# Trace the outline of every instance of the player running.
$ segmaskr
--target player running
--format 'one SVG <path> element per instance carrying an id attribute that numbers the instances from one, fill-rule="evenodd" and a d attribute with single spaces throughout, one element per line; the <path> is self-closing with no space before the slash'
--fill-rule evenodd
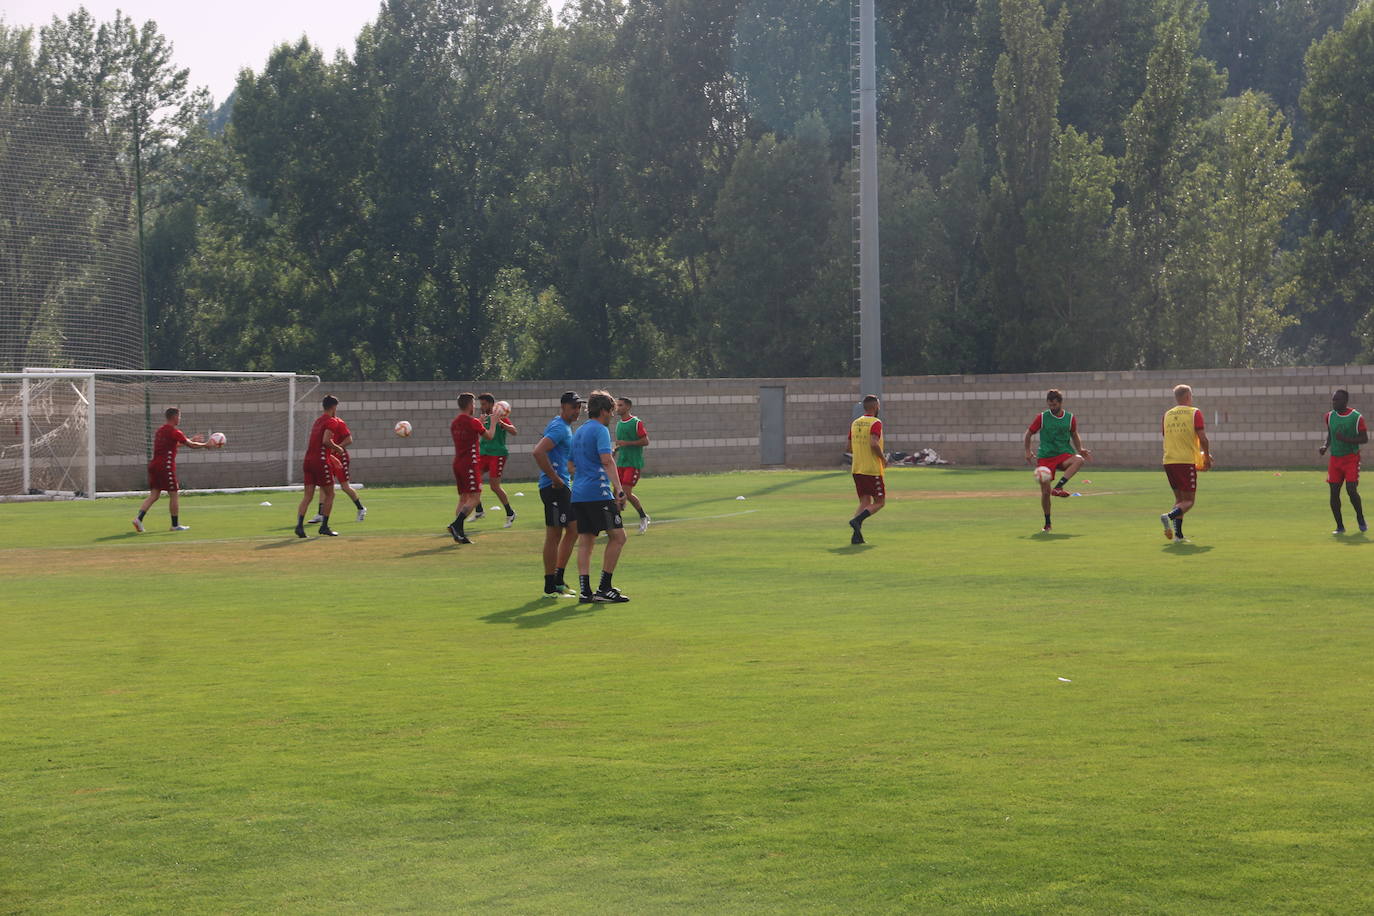
<path id="1" fill-rule="evenodd" d="M 606 391 L 593 391 L 588 400 L 589 422 L 582 425 L 573 436 L 571 450 L 575 471 L 572 493 L 572 506 L 578 529 L 578 565 L 581 602 L 624 603 L 631 599 L 612 586 L 612 577 L 626 540 L 621 512 L 625 495 L 619 486 L 609 426 L 614 416 L 615 400 Z M 593 592 L 590 585 L 590 562 L 597 535 L 606 531 L 608 541 L 603 554 L 602 571 L 598 588 Z"/>
<path id="2" fill-rule="evenodd" d="M 479 482 L 482 475 L 486 475 L 494 492 L 505 510 L 506 520 L 503 528 L 512 528 L 516 515 L 501 484 L 504 469 L 509 453 L 506 443 L 507 435 L 518 434 L 518 430 L 506 415 L 495 417 L 496 400 L 491 393 L 483 393 L 478 396 L 484 425 L 492 434 L 491 439 L 483 439 L 479 446 Z M 475 519 L 483 518 L 484 512 L 479 495 L 474 515 Z"/>
<path id="3" fill-rule="evenodd" d="M 1192 405 L 1192 390 L 1190 386 L 1180 384 L 1173 389 L 1177 405 L 1166 412 L 1162 422 L 1163 448 L 1163 466 L 1176 500 L 1172 510 L 1160 516 L 1166 539 L 1181 543 L 1185 542 L 1182 526 L 1182 518 L 1196 503 L 1197 471 L 1210 469 L 1213 463 L 1202 412 Z"/>
<path id="4" fill-rule="evenodd" d="M 641 477 L 644 464 L 643 451 L 650 441 L 647 431 L 642 421 L 632 414 L 633 403 L 631 399 L 622 397 L 616 399 L 616 412 L 619 418 L 614 435 L 614 442 L 618 480 L 627 500 L 635 509 L 639 516 L 638 533 L 645 534 L 651 522 L 634 490 Z"/>
<path id="5" fill-rule="evenodd" d="M 364 521 L 367 511 L 361 502 L 356 490 L 351 486 L 350 471 L 350 457 L 348 449 L 353 443 L 351 431 L 344 420 L 336 416 L 337 427 L 334 436 L 334 441 L 342 450 L 338 457 L 338 467 L 331 466 L 338 485 L 354 504 L 357 511 L 356 520 L 360 522 Z M 323 521 L 324 515 L 323 496 L 315 514 L 306 524 L 315 524 Z"/>
<path id="6" fill-rule="evenodd" d="M 1359 531 L 1364 532 L 1368 530 L 1362 510 L 1362 501 L 1357 489 L 1360 465 L 1360 446 L 1369 441 L 1367 426 L 1362 414 L 1348 406 L 1349 394 L 1345 389 L 1339 389 L 1332 394 L 1332 410 L 1324 416 L 1327 434 L 1324 444 L 1319 448 L 1319 454 L 1326 455 L 1329 449 L 1327 482 L 1330 488 L 1330 507 L 1335 520 L 1334 536 L 1345 534 L 1340 493 L 1343 482 L 1352 507 L 1355 511 Z"/>
<path id="7" fill-rule="evenodd" d="M 313 423 L 303 461 L 304 495 L 298 507 L 298 520 L 294 531 L 298 538 L 305 538 L 306 513 L 318 487 L 322 492 L 319 534 L 323 536 L 338 536 L 328 525 L 334 497 L 333 481 L 342 473 L 342 465 L 338 456 L 344 451 L 337 441 L 342 424 L 336 417 L 339 400 L 331 395 L 326 395 L 322 400 L 322 413 Z"/>
<path id="8" fill-rule="evenodd" d="M 542 437 L 533 449 L 533 457 L 540 470 L 538 483 L 541 501 L 544 507 L 546 532 L 542 551 L 544 571 L 544 598 L 575 597 L 564 581 L 565 570 L 577 537 L 576 525 L 572 512 L 571 501 L 569 452 L 573 435 L 571 424 L 580 416 L 583 401 L 575 391 L 567 391 L 561 395 L 559 414 L 552 418 L 546 426 Z"/>
<path id="9" fill-rule="evenodd" d="M 481 481 L 478 465 L 480 440 L 490 440 L 493 434 L 474 414 L 475 396 L 471 393 L 465 392 L 459 395 L 457 402 L 459 411 L 450 426 L 455 452 L 452 467 L 459 496 L 455 511 L 455 520 L 446 527 L 454 541 L 460 544 L 471 544 L 464 530 L 464 523 L 470 511 L 480 501 Z"/>
<path id="10" fill-rule="evenodd" d="M 1023 443 L 1026 463 L 1049 469 L 1050 474 L 1039 481 L 1044 522 L 1043 532 L 1051 532 L 1051 497 L 1067 498 L 1070 494 L 1064 486 L 1091 457 L 1091 452 L 1082 447 L 1074 416 L 1063 409 L 1063 392 L 1052 388 L 1046 395 L 1047 409 L 1033 419 L 1025 432 Z M 1039 434 L 1038 450 L 1033 457 L 1031 449 L 1031 437 Z M 1054 473 L 1063 471 L 1059 482 L 1052 484 Z"/>
<path id="11" fill-rule="evenodd" d="M 862 526 L 865 520 L 882 509 L 885 504 L 884 472 L 886 464 L 882 421 L 877 417 L 880 407 L 880 399 L 872 394 L 863 398 L 862 405 L 864 413 L 852 422 L 849 432 L 849 448 L 852 458 L 851 470 L 858 498 L 858 512 L 848 523 L 852 530 L 851 544 L 863 544 Z"/>
<path id="12" fill-rule="evenodd" d="M 170 531 L 188 531 L 190 527 L 179 524 L 179 488 L 176 472 L 175 460 L 178 447 L 183 444 L 192 449 L 219 447 L 206 441 L 199 435 L 189 438 L 179 429 L 180 413 L 179 408 L 171 407 L 164 411 L 165 423 L 155 431 L 153 441 L 153 456 L 146 466 L 150 492 L 141 504 L 136 517 L 132 522 L 134 529 L 141 534 L 146 530 L 143 521 L 147 512 L 158 499 L 164 490 L 169 494 Z"/>

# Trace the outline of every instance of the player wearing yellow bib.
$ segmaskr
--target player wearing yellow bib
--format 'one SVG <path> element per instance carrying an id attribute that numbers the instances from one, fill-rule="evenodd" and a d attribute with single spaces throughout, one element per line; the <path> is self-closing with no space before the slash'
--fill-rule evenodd
<path id="1" fill-rule="evenodd" d="M 1360 413 L 1348 405 L 1349 395 L 1345 389 L 1334 391 L 1332 398 L 1332 410 L 1325 415 L 1327 438 L 1318 453 L 1324 455 L 1329 451 L 1327 482 L 1330 488 L 1330 505 L 1336 525 L 1333 535 L 1344 535 L 1344 529 L 1340 491 L 1344 482 L 1352 507 L 1356 513 L 1358 528 L 1362 533 L 1368 530 L 1362 510 L 1362 502 L 1357 489 L 1360 463 L 1360 446 L 1368 442 L 1368 432 L 1365 420 Z"/>
<path id="2" fill-rule="evenodd" d="M 862 399 L 864 414 L 853 421 L 849 433 L 849 445 L 852 458 L 852 474 L 858 498 L 858 512 L 849 522 L 852 531 L 851 544 L 863 544 L 862 525 L 867 518 L 881 510 L 885 503 L 884 471 L 886 467 L 882 423 L 877 417 L 880 406 L 879 398 L 869 394 Z"/>
<path id="3" fill-rule="evenodd" d="M 1182 516 L 1196 504 L 1197 471 L 1211 469 L 1212 457 L 1201 410 L 1192 406 L 1192 388 L 1187 385 L 1178 385 L 1173 389 L 1177 405 L 1165 412 L 1162 423 L 1163 449 L 1163 466 L 1176 500 L 1172 510 L 1160 516 L 1166 539 L 1183 543 Z"/>

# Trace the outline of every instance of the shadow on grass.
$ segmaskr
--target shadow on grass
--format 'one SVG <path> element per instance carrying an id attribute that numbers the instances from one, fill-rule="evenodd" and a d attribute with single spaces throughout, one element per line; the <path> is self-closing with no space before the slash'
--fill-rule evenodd
<path id="1" fill-rule="evenodd" d="M 113 534 L 95 538 L 95 541 L 99 542 L 120 541 L 140 537 L 140 533 L 136 531 L 129 531 L 117 534 Z"/>
<path id="2" fill-rule="evenodd" d="M 1364 546 L 1371 543 L 1370 539 L 1363 532 L 1355 534 L 1335 536 L 1335 540 L 1339 543 L 1345 546 Z"/>
<path id="3" fill-rule="evenodd" d="M 309 543 L 314 540 L 323 540 L 326 538 L 312 537 L 308 537 L 304 539 L 296 537 L 293 533 L 289 538 L 285 538 L 279 541 L 275 541 L 261 544 L 254 548 L 256 550 L 264 550 L 277 549 L 297 544 Z"/>
<path id="4" fill-rule="evenodd" d="M 857 554 L 873 548 L 875 545 L 866 542 L 861 544 L 847 544 L 842 546 L 827 548 L 828 552 L 841 555 L 850 554 Z"/>
<path id="5" fill-rule="evenodd" d="M 830 473 L 812 474 L 776 483 L 770 486 L 760 487 L 750 490 L 743 490 L 738 494 L 750 499 L 775 493 L 788 488 L 810 484 L 820 480 L 839 478 L 849 479 L 851 475 L 844 472 L 828 472 Z M 675 512 L 719 502 L 735 501 L 735 496 L 723 496 L 684 503 L 674 503 L 667 507 Z"/>
<path id="6" fill-rule="evenodd" d="M 461 545 L 446 537 L 446 540 L 440 545 L 435 547 L 411 551 L 401 554 L 401 558 L 413 558 L 438 555 L 447 553 L 454 549 L 465 545 Z"/>
<path id="7" fill-rule="evenodd" d="M 1167 542 L 1161 547 L 1161 551 L 1167 555 L 1191 555 L 1205 553 L 1215 549 L 1210 545 L 1199 545 L 1190 543 Z"/>
<path id="8" fill-rule="evenodd" d="M 537 598 L 517 607 L 483 616 L 477 619 L 494 624 L 511 624 L 521 629 L 546 627 L 565 620 L 591 615 L 603 606 L 598 604 L 585 604 L 568 599 Z"/>
<path id="9" fill-rule="evenodd" d="M 1081 534 L 1072 534 L 1068 533 L 1039 531 L 1031 534 L 1021 536 L 1020 539 L 1036 541 L 1055 541 L 1081 537 Z"/>

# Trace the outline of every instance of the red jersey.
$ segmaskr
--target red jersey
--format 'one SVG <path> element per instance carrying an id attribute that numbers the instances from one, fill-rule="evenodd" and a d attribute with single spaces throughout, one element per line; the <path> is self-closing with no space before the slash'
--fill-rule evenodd
<path id="1" fill-rule="evenodd" d="M 479 444 L 485 429 L 483 422 L 476 417 L 468 414 L 458 414 L 451 423 L 451 430 L 455 451 L 455 464 L 477 464 L 479 456 Z"/>
<path id="2" fill-rule="evenodd" d="M 342 446 L 343 441 L 351 437 L 351 431 L 343 420 L 336 417 L 335 419 L 336 423 L 334 435 L 334 441 Z"/>
<path id="3" fill-rule="evenodd" d="M 341 438 L 339 430 L 343 424 L 341 420 L 323 413 L 313 424 L 304 457 L 308 460 L 314 459 L 325 460 L 328 450 L 324 445 L 324 433 L 326 429 L 330 430 L 333 434 L 335 442 Z"/>
<path id="4" fill-rule="evenodd" d="M 167 422 L 155 431 L 153 443 L 153 457 L 151 462 L 160 465 L 174 464 L 178 446 L 189 441 L 185 433 L 176 426 Z"/>

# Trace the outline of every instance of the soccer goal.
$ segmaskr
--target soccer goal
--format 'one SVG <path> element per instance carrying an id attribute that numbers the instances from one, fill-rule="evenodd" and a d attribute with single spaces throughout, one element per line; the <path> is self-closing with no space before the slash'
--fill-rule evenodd
<path id="1" fill-rule="evenodd" d="M 125 495 L 147 490 L 146 467 L 155 430 L 163 423 L 166 407 L 180 408 L 182 429 L 190 436 L 220 432 L 228 438 L 225 449 L 183 450 L 178 455 L 178 476 L 184 492 L 290 488 L 299 478 L 298 411 L 313 417 L 311 398 L 320 385 L 319 377 L 292 373 L 144 371 L 31 367 L 19 373 L 0 373 L 0 497 L 88 497 Z"/>

